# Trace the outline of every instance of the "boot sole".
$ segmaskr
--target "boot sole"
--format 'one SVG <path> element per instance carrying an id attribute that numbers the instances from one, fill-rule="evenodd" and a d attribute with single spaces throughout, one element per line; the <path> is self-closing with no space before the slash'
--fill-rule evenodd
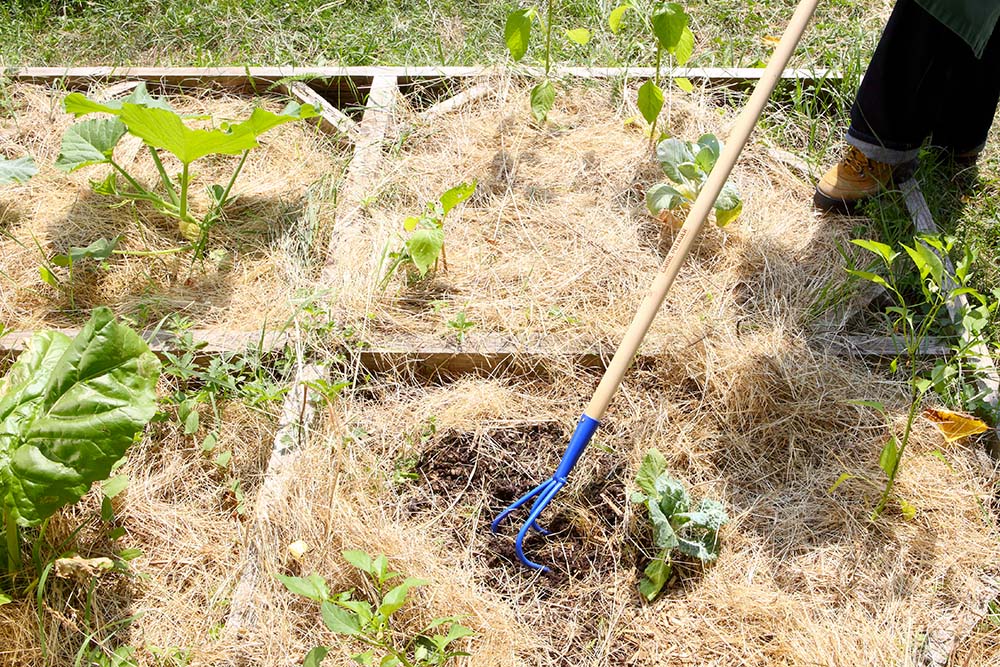
<path id="1" fill-rule="evenodd" d="M 813 203 L 816 208 L 823 212 L 831 212 L 840 213 L 846 215 L 852 215 L 856 214 L 858 204 L 865 200 L 862 199 L 851 201 L 840 198 L 830 197 L 824 193 L 817 187 L 814 191 Z"/>

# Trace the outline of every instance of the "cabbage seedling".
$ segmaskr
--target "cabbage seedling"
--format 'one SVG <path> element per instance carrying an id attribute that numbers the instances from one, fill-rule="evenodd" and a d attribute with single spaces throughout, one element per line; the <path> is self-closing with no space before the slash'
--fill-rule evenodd
<path id="1" fill-rule="evenodd" d="M 11 160 L 0 157 L 0 185 L 6 185 L 16 183 L 25 183 L 39 171 L 31 156 L 26 156 L 21 158 Z"/>
<path id="2" fill-rule="evenodd" d="M 0 383 L 0 503 L 6 535 L 6 554 L 10 573 L 14 575 L 21 566 L 18 526 L 37 526 L 63 506 L 78 501 L 96 480 L 105 480 L 156 411 L 156 386 L 161 364 L 136 332 L 117 322 L 108 308 L 98 308 L 74 340 L 56 330 L 37 333 Z"/>
<path id="3" fill-rule="evenodd" d="M 66 131 L 56 167 L 69 173 L 90 165 L 107 164 L 113 169 L 104 181 L 91 183 L 97 193 L 139 201 L 147 201 L 159 211 L 178 220 L 179 230 L 191 243 L 197 258 L 203 257 L 209 231 L 219 221 L 226 206 L 232 203 L 231 190 L 245 163 L 250 150 L 258 146 L 258 138 L 266 132 L 282 124 L 316 116 L 317 112 L 312 106 L 289 103 L 281 113 L 276 114 L 262 108 L 255 109 L 249 118 L 239 123 L 222 123 L 214 129 L 193 129 L 185 122 L 188 118 L 176 113 L 164 99 L 152 97 L 143 85 L 139 85 L 128 97 L 120 101 L 102 102 L 94 101 L 79 93 L 71 93 L 64 100 L 64 109 L 78 117 L 98 113 L 112 116 L 88 119 L 75 124 Z M 195 216 L 190 207 L 191 164 L 209 155 L 240 155 L 239 161 L 225 186 L 216 184 L 208 188 L 210 208 L 203 216 Z M 160 176 L 160 188 L 146 188 L 113 159 L 114 148 L 126 133 L 139 137 L 147 147 Z M 178 159 L 182 168 L 175 183 L 164 167 L 160 151 L 165 151 Z"/>
<path id="4" fill-rule="evenodd" d="M 684 487 L 666 472 L 666 461 L 661 453 L 651 449 L 643 459 L 635 479 L 640 491 L 633 493 L 631 501 L 646 505 L 653 530 L 654 544 L 660 550 L 645 569 L 639 585 L 640 593 L 649 601 L 655 600 L 673 574 L 673 551 L 705 563 L 716 561 L 719 551 L 718 530 L 729 520 L 719 501 L 703 499 L 695 511 L 690 511 L 691 499 Z"/>
<path id="5" fill-rule="evenodd" d="M 471 197 L 477 186 L 477 181 L 471 183 L 462 183 L 446 191 L 438 200 L 427 204 L 424 212 L 417 216 L 409 216 L 404 221 L 404 230 L 409 232 L 402 249 L 389 253 L 390 265 L 382 279 L 381 286 L 383 290 L 399 267 L 409 264 L 416 268 L 422 278 L 432 267 L 436 268 L 439 258 L 447 269 L 444 239 L 444 221 L 449 212 L 459 204 Z"/>
<path id="6" fill-rule="evenodd" d="M 721 143 L 713 134 L 705 134 L 695 142 L 688 142 L 672 138 L 667 139 L 659 143 L 656 150 L 656 158 L 665 174 L 671 182 L 654 185 L 646 192 L 646 200 L 649 211 L 660 219 L 668 219 L 689 208 L 702 189 L 721 152 Z M 738 217 L 742 210 L 742 203 L 738 188 L 728 179 L 714 204 L 716 222 L 721 228 Z"/>

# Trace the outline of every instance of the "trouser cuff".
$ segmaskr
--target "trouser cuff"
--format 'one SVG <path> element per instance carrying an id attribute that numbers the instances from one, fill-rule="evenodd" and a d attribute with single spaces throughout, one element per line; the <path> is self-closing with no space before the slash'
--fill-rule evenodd
<path id="1" fill-rule="evenodd" d="M 901 165 L 916 160 L 920 148 L 904 149 L 896 149 L 888 148 L 880 144 L 873 143 L 857 136 L 849 130 L 846 135 L 846 142 L 859 150 L 869 159 L 889 165 Z"/>

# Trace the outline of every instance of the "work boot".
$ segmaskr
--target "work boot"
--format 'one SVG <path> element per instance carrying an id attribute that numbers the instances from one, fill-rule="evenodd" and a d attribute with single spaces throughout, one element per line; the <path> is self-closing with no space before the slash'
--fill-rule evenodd
<path id="1" fill-rule="evenodd" d="M 842 160 L 828 171 L 817 183 L 814 195 L 814 206 L 823 211 L 836 211 L 851 214 L 858 203 L 876 194 L 892 181 L 894 166 L 879 162 L 866 157 L 860 150 L 853 146 L 848 146 L 847 152 Z"/>

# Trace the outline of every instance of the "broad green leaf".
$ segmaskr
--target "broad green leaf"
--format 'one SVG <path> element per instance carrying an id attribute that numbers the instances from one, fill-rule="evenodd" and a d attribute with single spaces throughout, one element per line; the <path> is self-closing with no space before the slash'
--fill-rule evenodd
<path id="1" fill-rule="evenodd" d="M 653 601 L 669 580 L 672 574 L 672 566 L 669 556 L 669 550 L 662 550 L 647 566 L 644 570 L 642 579 L 639 585 L 639 591 L 647 601 Z"/>
<path id="2" fill-rule="evenodd" d="M 444 235 L 442 229 L 417 229 L 406 241 L 407 251 L 414 264 L 422 276 L 426 275 L 427 271 L 434 265 L 439 258 L 444 241 Z"/>
<path id="3" fill-rule="evenodd" d="M 417 216 L 408 216 L 404 221 L 403 226 L 405 231 L 412 231 L 416 229 L 421 219 Z"/>
<path id="4" fill-rule="evenodd" d="M 566 37 L 578 45 L 585 45 L 591 40 L 591 32 L 585 28 L 576 28 L 574 29 L 565 30 Z"/>
<path id="5" fill-rule="evenodd" d="M 709 173 L 714 166 L 718 156 L 713 152 L 711 148 L 706 146 L 701 148 L 695 156 L 695 162 L 705 173 Z"/>
<path id="6" fill-rule="evenodd" d="M 664 184 L 657 184 L 649 189 L 646 194 L 646 201 L 648 209 L 654 216 L 665 210 L 672 210 L 676 208 L 685 201 L 683 195 L 670 185 Z"/>
<path id="7" fill-rule="evenodd" d="M 374 613 L 371 604 L 363 600 L 343 600 L 338 603 L 344 607 L 354 612 L 358 617 L 359 623 L 362 627 L 366 627 L 368 623 L 372 620 Z"/>
<path id="8" fill-rule="evenodd" d="M 319 667 L 329 652 L 330 648 L 323 646 L 316 646 L 308 652 L 303 662 L 303 667 Z"/>
<path id="9" fill-rule="evenodd" d="M 608 20 L 609 27 L 612 32 L 616 34 L 620 29 L 625 14 L 631 7 L 627 4 L 616 7 L 610 14 Z"/>
<path id="10" fill-rule="evenodd" d="M 64 505 L 79 500 L 93 482 L 107 478 L 115 464 L 156 412 L 156 386 L 161 364 L 142 339 L 129 328 L 116 322 L 109 309 L 99 307 L 73 341 L 61 333 L 49 331 L 37 334 L 0 384 L 0 502 L 22 526 L 37 525 Z"/>
<path id="11" fill-rule="evenodd" d="M 471 183 L 463 183 L 451 188 L 441 195 L 440 202 L 442 207 L 443 215 L 447 215 L 455 206 L 465 201 L 474 194 L 478 183 L 474 181 Z"/>
<path id="12" fill-rule="evenodd" d="M 703 499 L 698 506 L 697 513 L 705 517 L 698 522 L 710 530 L 717 531 L 729 521 L 728 516 L 722 503 L 718 501 L 710 499 Z"/>
<path id="13" fill-rule="evenodd" d="M 119 239 L 117 237 L 111 240 L 103 238 L 97 240 L 85 247 L 70 247 L 68 252 L 64 255 L 57 255 L 52 258 L 52 263 L 58 266 L 67 267 L 75 264 L 86 259 L 92 259 L 98 261 L 102 261 L 110 257 L 117 247 Z"/>
<path id="14" fill-rule="evenodd" d="M 694 163 L 695 157 L 688 142 L 683 141 L 673 138 L 669 138 L 657 144 L 656 156 L 665 174 L 676 183 L 682 183 L 684 179 L 678 168 L 682 163 Z"/>
<path id="15" fill-rule="evenodd" d="M 742 213 L 742 203 L 738 203 L 737 206 L 729 210 L 724 210 L 716 209 L 716 224 L 720 227 L 724 227 L 737 218 Z"/>
<path id="16" fill-rule="evenodd" d="M 664 102 L 664 97 L 662 89 L 651 80 L 647 80 L 638 90 L 637 105 L 644 119 L 651 125 L 653 125 L 661 112 Z"/>
<path id="17" fill-rule="evenodd" d="M 893 473 L 897 466 L 899 455 L 896 438 L 895 436 L 891 436 L 888 440 L 880 453 L 879 464 L 887 476 L 892 477 Z"/>
<path id="18" fill-rule="evenodd" d="M 127 489 L 129 482 L 129 477 L 126 475 L 118 475 L 103 482 L 102 487 L 105 498 L 114 498 L 126 489 Z"/>
<path id="19" fill-rule="evenodd" d="M 504 31 L 505 43 L 511 55 L 515 61 L 519 61 L 526 53 L 530 36 L 532 17 L 529 10 L 522 9 L 511 12 L 507 17 Z"/>
<path id="20" fill-rule="evenodd" d="M 42 281 L 54 288 L 59 288 L 59 281 L 55 276 L 48 268 L 44 266 L 39 266 L 39 273 Z"/>
<path id="21" fill-rule="evenodd" d="M 678 65 L 683 66 L 688 62 L 693 54 L 694 48 L 694 36 L 689 27 L 685 26 L 682 31 L 677 43 L 673 51 L 673 54 Z"/>
<path id="22" fill-rule="evenodd" d="M 180 117 L 174 112 L 159 108 L 151 108 L 123 102 L 119 115 L 130 133 L 141 138 L 147 145 L 169 151 L 183 163 L 188 164 L 202 157 L 212 154 L 238 154 L 258 146 L 257 138 L 267 131 L 285 123 L 316 116 L 315 109 L 309 105 L 291 104 L 279 115 L 262 108 L 255 109 L 248 120 L 222 129 L 192 129 L 186 126 Z"/>
<path id="23" fill-rule="evenodd" d="M 662 453 L 655 449 L 651 449 L 645 455 L 640 465 L 636 475 L 636 485 L 647 495 L 656 495 L 655 480 L 667 470 L 667 462 Z"/>
<path id="24" fill-rule="evenodd" d="M 838 478 L 830 487 L 828 490 L 828 494 L 832 494 L 838 489 L 840 485 L 849 480 L 856 477 L 850 473 L 844 472 Z"/>
<path id="25" fill-rule="evenodd" d="M 148 91 L 144 82 L 140 82 L 127 97 L 121 100 L 113 100 L 102 102 L 94 101 L 79 93 L 70 93 L 64 100 L 64 107 L 67 112 L 76 115 L 77 117 L 92 113 L 107 113 L 116 114 L 121 110 L 123 103 L 130 103 L 142 106 L 162 109 L 172 111 L 171 105 L 164 99 L 151 96 Z"/>
<path id="26" fill-rule="evenodd" d="M 367 667 L 374 665 L 374 651 L 369 650 L 364 652 L 352 655 L 352 659 L 360 665 Z"/>
<path id="27" fill-rule="evenodd" d="M 688 24 L 689 18 L 682 6 L 676 3 L 666 3 L 660 11 L 653 15 L 652 20 L 653 31 L 661 47 L 672 54 L 676 49 Z"/>
<path id="28" fill-rule="evenodd" d="M 923 244 L 918 242 L 914 244 L 914 249 L 924 258 L 934 285 L 941 286 L 943 281 L 944 271 L 944 267 L 941 258 L 934 251 Z"/>
<path id="29" fill-rule="evenodd" d="M 693 184 L 699 191 L 701 186 L 707 178 L 707 174 L 700 168 L 696 162 L 692 161 L 690 162 L 684 162 L 677 165 L 677 169 L 686 183 Z"/>
<path id="30" fill-rule="evenodd" d="M 444 638 L 444 641 L 441 645 L 442 649 L 454 641 L 466 637 L 475 635 L 475 632 L 471 629 L 459 623 L 452 623 L 447 634 Z"/>
<path id="31" fill-rule="evenodd" d="M 876 241 L 864 239 L 852 239 L 851 242 L 856 245 L 878 255 L 885 261 L 887 265 L 891 265 L 899 253 L 894 251 L 889 245 Z"/>
<path id="32" fill-rule="evenodd" d="M 891 289 L 889 285 L 884 278 L 876 274 L 870 272 L 851 269 L 846 269 L 847 273 L 853 276 L 863 279 L 881 286 L 887 289 Z"/>
<path id="33" fill-rule="evenodd" d="M 659 476 L 654 482 L 654 487 L 657 497 L 658 505 L 667 517 L 671 517 L 677 513 L 687 512 L 690 508 L 690 497 L 681 483 L 665 473 Z"/>
<path id="34" fill-rule="evenodd" d="M 66 172 L 72 172 L 85 166 L 108 163 L 117 144 L 126 131 L 125 125 L 118 119 L 101 118 L 83 121 L 69 127 L 63 137 L 60 153 L 55 164 L 56 168 Z"/>
<path id="35" fill-rule="evenodd" d="M 647 502 L 647 508 L 649 512 L 649 516 L 654 530 L 654 544 L 661 549 L 670 549 L 678 546 L 678 538 L 670 523 L 668 516 L 663 511 L 656 498 L 651 497 Z"/>
<path id="36" fill-rule="evenodd" d="M 689 93 L 693 91 L 694 85 L 688 78 L 684 77 L 675 77 L 673 80 L 676 85 L 683 91 Z"/>
<path id="37" fill-rule="evenodd" d="M 143 550 L 136 548 L 127 548 L 121 550 L 116 553 L 117 557 L 125 561 L 130 561 L 140 557 L 143 555 Z"/>
<path id="38" fill-rule="evenodd" d="M 920 394 L 924 394 L 932 388 L 933 384 L 929 379 L 923 378 L 918 378 L 914 380 L 914 385 L 917 389 Z"/>
<path id="39" fill-rule="evenodd" d="M 716 531 L 706 531 L 695 539 L 689 539 L 685 537 L 680 537 L 678 541 L 677 549 L 687 556 L 706 562 L 712 562 L 718 558 L 719 544 Z"/>
<path id="40" fill-rule="evenodd" d="M 0 185 L 5 185 L 15 183 L 25 183 L 38 172 L 37 166 L 31 156 L 26 156 L 11 160 L 0 157 Z"/>
<path id="41" fill-rule="evenodd" d="M 377 613 L 382 616 L 387 617 L 391 615 L 405 604 L 409 590 L 414 587 L 426 585 L 428 582 L 421 579 L 411 578 L 407 578 L 400 584 L 396 586 L 387 592 L 378 608 Z"/>
<path id="42" fill-rule="evenodd" d="M 554 105 L 555 95 L 555 89 L 550 80 L 546 79 L 541 82 L 532 88 L 530 95 L 530 103 L 532 112 L 536 120 L 540 123 L 545 122 L 548 114 Z"/>
<path id="43" fill-rule="evenodd" d="M 304 577 L 298 577 L 281 575 L 279 574 L 275 575 L 276 579 L 284 585 L 286 589 L 295 594 L 320 602 L 324 602 L 330 598 L 330 593 L 325 579 L 319 574 L 314 573 Z"/>
<path id="44" fill-rule="evenodd" d="M 707 149 L 713 157 L 712 166 L 714 166 L 715 161 L 720 156 L 722 148 L 722 144 L 714 134 L 706 133 L 699 137 L 696 143 L 702 150 Z M 711 168 L 705 170 L 711 172 Z"/>
<path id="45" fill-rule="evenodd" d="M 333 632 L 346 635 L 355 636 L 362 634 L 362 630 L 357 616 L 352 612 L 342 608 L 331 602 L 327 601 L 323 601 L 321 607 L 321 615 L 326 626 Z"/>
<path id="46" fill-rule="evenodd" d="M 0 606 L 13 602 L 13 599 L 7 595 L 0 593 Z"/>

